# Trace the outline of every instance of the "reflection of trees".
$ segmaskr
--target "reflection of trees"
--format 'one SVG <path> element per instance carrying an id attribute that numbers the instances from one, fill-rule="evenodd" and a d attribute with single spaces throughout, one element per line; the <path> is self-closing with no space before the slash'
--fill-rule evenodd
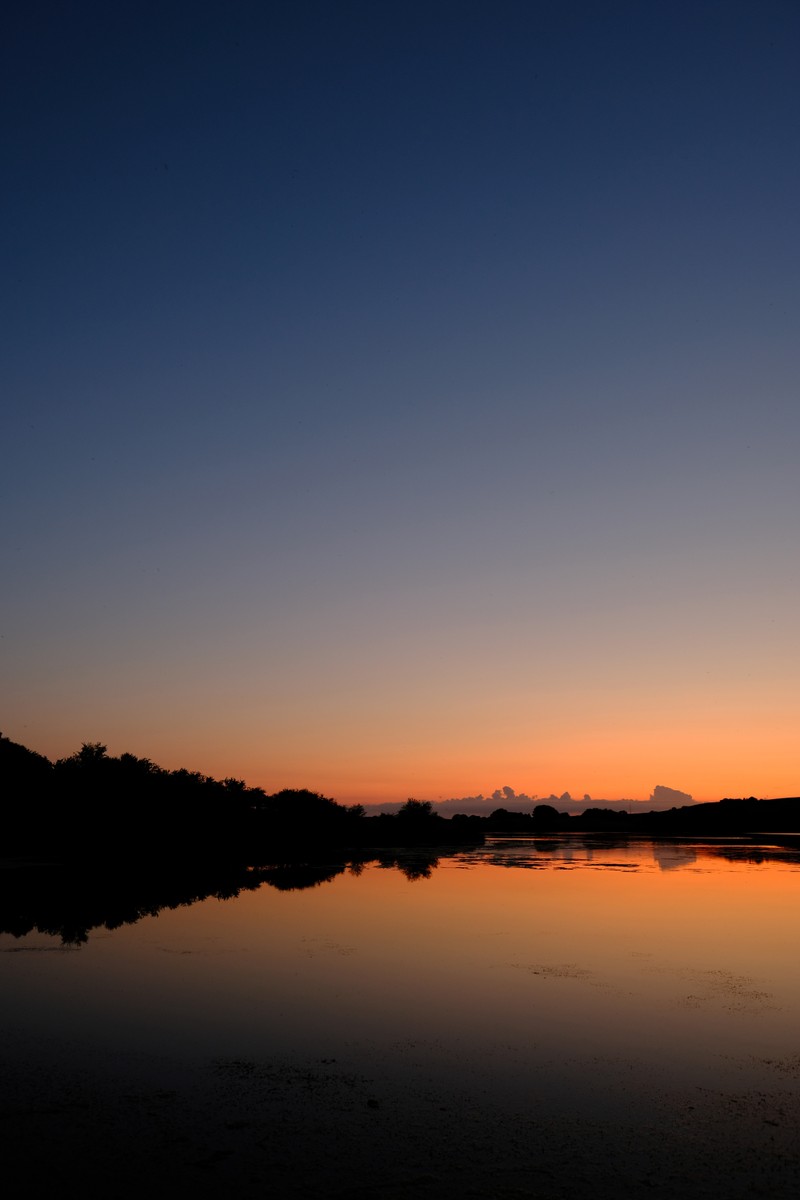
<path id="1" fill-rule="evenodd" d="M 190 871 L 178 864 L 150 864 L 146 873 L 116 864 L 112 867 L 82 867 L 80 872 L 61 865 L 24 865 L 0 872 L 0 931 L 19 937 L 34 931 L 60 937 L 64 943 L 80 944 L 86 941 L 91 930 L 102 927 L 112 929 L 155 915 L 163 909 L 172 909 L 214 896 L 222 899 L 237 895 L 242 890 L 259 886 L 260 881 L 243 868 L 227 867 L 214 869 L 201 866 Z"/>
<path id="2" fill-rule="evenodd" d="M 417 850 L 412 851 L 389 853 L 382 853 L 377 856 L 377 862 L 380 867 L 388 869 L 395 868 L 399 870 L 411 881 L 415 881 L 430 878 L 434 869 L 438 866 L 440 853 L 435 854 L 430 851 Z"/>
<path id="3" fill-rule="evenodd" d="M 300 890 L 318 886 L 331 880 L 345 871 L 346 863 L 334 866 L 308 863 L 283 863 L 283 864 L 262 868 L 260 872 L 261 881 L 281 891 Z"/>
<path id="4" fill-rule="evenodd" d="M 733 838 L 729 841 L 697 839 L 656 839 L 637 837 L 612 837 L 601 834 L 562 834 L 544 838 L 523 836 L 491 838 L 484 846 L 470 850 L 470 857 L 473 861 L 509 868 L 546 869 L 558 864 L 571 865 L 594 864 L 602 868 L 609 865 L 609 855 L 615 851 L 643 862 L 650 855 L 662 871 L 691 867 L 700 855 L 753 864 L 776 862 L 785 862 L 800 865 L 800 835 L 764 835 L 760 838 Z"/>
<path id="5" fill-rule="evenodd" d="M 772 862 L 782 862 L 796 865 L 800 864 L 800 839 L 787 837 L 783 845 L 766 837 L 763 843 L 720 844 L 703 847 L 704 851 L 730 861 L 743 862 L 755 865 Z"/>
<path id="6" fill-rule="evenodd" d="M 348 870 L 357 877 L 369 863 L 400 871 L 410 880 L 428 879 L 442 854 L 458 852 L 459 848 L 448 851 L 375 852 L 336 859 L 309 855 L 256 865 L 206 861 L 190 865 L 171 859 L 149 862 L 144 872 L 141 863 L 81 864 L 80 871 L 64 865 L 21 864 L 0 870 L 0 932 L 22 937 L 33 932 L 59 937 L 64 944 L 85 944 L 92 930 L 118 928 L 166 910 L 186 906 L 211 898 L 227 900 L 265 885 L 284 891 L 312 889 L 334 880 Z"/>
<path id="7" fill-rule="evenodd" d="M 583 861 L 592 862 L 598 855 L 605 856 L 612 851 L 623 851 L 628 847 L 630 839 L 596 834 L 575 834 L 559 832 L 545 837 L 531 837 L 524 835 L 491 839 L 485 847 L 477 848 L 471 852 L 477 860 L 499 866 L 538 869 L 548 868 L 554 862 L 562 862 L 567 865 Z"/>

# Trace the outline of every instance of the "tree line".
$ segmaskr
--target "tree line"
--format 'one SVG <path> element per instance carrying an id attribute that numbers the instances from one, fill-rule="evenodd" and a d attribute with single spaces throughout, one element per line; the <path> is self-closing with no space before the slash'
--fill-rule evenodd
<path id="1" fill-rule="evenodd" d="M 92 851 L 97 844 L 114 857 L 186 853 L 231 857 L 251 863 L 273 861 L 277 852 L 301 846 L 344 847 L 479 845 L 487 834 L 622 833 L 655 837 L 725 835 L 771 832 L 800 833 L 800 797 L 761 801 L 753 796 L 650 812 L 629 812 L 591 807 L 575 817 L 542 803 L 525 813 L 499 808 L 486 817 L 458 813 L 444 819 L 429 802 L 409 798 L 396 814 L 369 815 L 361 805 L 346 806 L 317 792 L 289 787 L 272 794 L 234 778 L 218 779 L 187 769 L 170 770 L 129 753 L 111 757 L 102 743 L 85 742 L 75 754 L 54 761 L 0 735 L 0 786 L 2 797 L 2 846 L 6 853 Z"/>
<path id="2" fill-rule="evenodd" d="M 448 820 L 435 813 L 430 803 L 409 798 L 397 814 L 369 816 L 361 805 L 345 805 L 309 789 L 286 788 L 272 794 L 232 777 L 221 780 L 187 769 L 170 770 L 127 752 L 113 757 L 101 743 L 85 742 L 75 754 L 54 761 L 0 735 L 0 786 L 2 790 L 2 841 L 6 852 L 29 853 L 33 851 L 92 852 L 99 844 L 105 853 L 122 858 L 137 854 L 173 856 L 177 852 L 244 858 L 251 862 L 274 860 L 276 853 L 301 845 L 335 847 L 442 845 L 449 843 L 478 843 L 482 840 L 481 819 Z"/>

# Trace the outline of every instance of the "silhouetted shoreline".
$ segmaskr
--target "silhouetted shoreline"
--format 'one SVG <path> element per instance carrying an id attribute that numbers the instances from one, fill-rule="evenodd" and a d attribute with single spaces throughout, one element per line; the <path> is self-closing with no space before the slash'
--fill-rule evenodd
<path id="1" fill-rule="evenodd" d="M 766 800 L 748 797 L 744 798 L 725 798 L 717 802 L 701 803 L 674 809 L 634 813 L 601 808 L 587 808 L 581 815 L 573 816 L 548 805 L 537 805 L 530 814 L 499 809 L 484 819 L 486 832 L 540 833 L 545 832 L 580 832 L 605 833 L 611 836 L 626 834 L 648 837 L 724 837 L 772 833 L 789 837 L 800 834 L 800 796 Z"/>
<path id="2" fill-rule="evenodd" d="M 309 789 L 285 789 L 270 795 L 237 779 L 218 780 L 186 769 L 170 770 L 128 753 L 113 758 L 100 743 L 85 743 L 76 754 L 54 762 L 0 735 L 0 781 L 4 798 L 2 854 L 93 857 L 100 849 L 115 859 L 148 859 L 205 858 L 254 865 L 308 853 L 309 849 L 340 851 L 380 847 L 479 844 L 483 835 L 480 818 L 445 819 L 434 812 L 430 803 L 409 799 L 397 814 L 368 816 L 361 805 L 346 806 Z"/>
<path id="3" fill-rule="evenodd" d="M 800 833 L 800 797 L 763 800 L 750 797 L 641 813 L 590 807 L 576 817 L 547 804 L 538 804 L 529 812 L 512 812 L 500 807 L 486 817 L 463 814 L 442 817 L 429 802 L 410 798 L 397 813 L 372 816 L 360 805 L 346 806 L 308 789 L 285 789 L 270 795 L 237 779 L 218 780 L 186 769 L 168 770 L 129 753 L 114 757 L 100 743 L 84 743 L 77 753 L 54 762 L 0 735 L 0 782 L 4 794 L 2 854 L 87 858 L 101 849 L 117 862 L 124 859 L 175 864 L 180 858 L 252 866 L 332 851 L 355 858 L 367 851 L 395 847 L 479 846 L 487 834 L 579 832 L 654 837 L 740 836 L 773 832 L 789 838 Z"/>

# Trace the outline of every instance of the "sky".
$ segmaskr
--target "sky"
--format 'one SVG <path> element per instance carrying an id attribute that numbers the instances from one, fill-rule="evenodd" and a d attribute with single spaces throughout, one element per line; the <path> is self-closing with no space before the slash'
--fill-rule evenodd
<path id="1" fill-rule="evenodd" d="M 705 799 L 800 792 L 799 534 L 800 8 L 792 1 L 422 2 L 30 2 L 5 12 L 0 50 L 4 179 L 2 228 L 0 730 L 51 758 L 90 742 L 267 788 L 311 787 L 348 804 L 516 792 L 646 798 L 659 783 Z"/>

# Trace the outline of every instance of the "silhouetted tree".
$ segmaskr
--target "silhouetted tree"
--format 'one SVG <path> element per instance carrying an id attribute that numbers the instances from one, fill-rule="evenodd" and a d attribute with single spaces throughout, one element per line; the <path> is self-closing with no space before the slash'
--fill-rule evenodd
<path id="1" fill-rule="evenodd" d="M 430 801 L 423 801 L 413 798 L 408 798 L 398 811 L 397 816 L 404 820 L 425 820 L 434 815 L 433 806 Z"/>

